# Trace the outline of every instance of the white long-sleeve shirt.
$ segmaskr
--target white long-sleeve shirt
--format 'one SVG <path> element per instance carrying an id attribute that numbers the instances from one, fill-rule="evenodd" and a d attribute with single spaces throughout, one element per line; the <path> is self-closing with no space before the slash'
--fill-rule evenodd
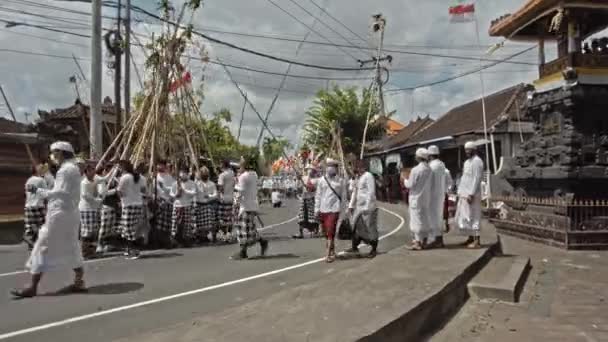
<path id="1" fill-rule="evenodd" d="M 222 187 L 222 192 L 220 195 L 220 200 L 224 203 L 232 203 L 234 198 L 235 182 L 235 177 L 234 172 L 230 169 L 226 169 L 219 175 L 218 180 L 218 186 Z"/>
<path id="2" fill-rule="evenodd" d="M 25 188 L 25 194 L 26 196 L 25 207 L 30 208 L 36 208 L 45 207 L 44 198 L 39 194 L 37 192 L 38 189 L 47 189 L 47 183 L 44 178 L 37 176 L 32 176 L 26 181 Z"/>
<path id="3" fill-rule="evenodd" d="M 121 202 L 123 206 L 128 206 L 143 205 L 143 198 L 141 190 L 142 186 L 142 181 L 141 177 L 137 183 L 135 183 L 133 175 L 128 173 L 124 173 L 120 178 L 117 190 L 121 196 Z"/>
<path id="4" fill-rule="evenodd" d="M 353 194 L 350 201 L 349 208 L 354 209 L 358 212 L 369 212 L 377 208 L 376 198 L 376 194 L 375 181 L 373 174 L 366 172 L 360 176 L 355 185 Z M 357 213 L 354 214 L 357 216 Z"/>
<path id="5" fill-rule="evenodd" d="M 171 194 L 171 190 L 174 185 L 176 181 L 169 173 L 162 173 L 158 172 L 157 175 L 157 183 L 156 181 L 157 189 L 157 193 L 158 197 L 165 201 L 170 202 L 172 199 Z"/>
<path id="6" fill-rule="evenodd" d="M 257 182 L 258 184 L 258 179 L 257 175 L 255 171 L 247 171 L 239 176 L 237 185 L 235 190 L 239 191 L 241 198 L 240 209 L 244 211 L 258 211 L 259 207 L 257 195 L 258 191 Z"/>
<path id="7" fill-rule="evenodd" d="M 96 210 L 100 208 L 102 201 L 98 191 L 97 184 L 96 180 L 90 180 L 86 177 L 84 177 L 81 182 L 80 189 L 80 195 L 79 210 L 83 211 Z"/>
<path id="8" fill-rule="evenodd" d="M 191 206 L 194 202 L 195 197 L 197 192 L 196 184 L 189 179 L 186 181 L 176 182 L 171 189 L 170 195 L 175 199 L 174 204 L 175 207 L 186 207 Z M 181 186 L 181 192 L 178 197 L 178 186 Z"/>
<path id="9" fill-rule="evenodd" d="M 466 160 L 463 167 L 463 171 L 458 188 L 458 195 L 461 197 L 466 197 L 470 196 L 481 195 L 481 183 L 483 179 L 483 173 L 484 165 L 482 160 L 478 156 L 474 156 Z"/>
<path id="10" fill-rule="evenodd" d="M 339 177 L 328 178 L 328 176 L 319 178 L 315 195 L 315 213 L 340 213 L 345 206 L 344 204 L 347 198 L 347 186 L 343 179 Z M 330 187 L 331 186 L 335 190 L 335 194 Z"/>
<path id="11" fill-rule="evenodd" d="M 431 190 L 431 182 L 432 172 L 427 162 L 420 162 L 417 166 L 412 169 L 409 178 L 404 181 L 405 186 L 409 189 L 409 206 L 413 208 L 418 208 L 419 205 L 423 205 L 425 209 L 429 205 Z"/>
<path id="12" fill-rule="evenodd" d="M 217 199 L 218 195 L 216 184 L 211 181 L 206 181 L 198 180 L 195 182 L 197 189 L 196 201 L 199 203 L 208 203 Z"/>

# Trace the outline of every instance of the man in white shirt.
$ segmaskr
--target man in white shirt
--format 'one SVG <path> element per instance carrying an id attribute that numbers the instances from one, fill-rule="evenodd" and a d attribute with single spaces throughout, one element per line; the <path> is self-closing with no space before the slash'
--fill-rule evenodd
<path id="1" fill-rule="evenodd" d="M 347 190 L 346 182 L 342 178 L 338 176 L 338 162 L 329 158 L 326 161 L 326 175 L 319 179 L 316 191 L 315 200 L 315 216 L 319 218 L 322 227 L 327 239 L 326 246 L 326 260 L 329 264 L 335 260 L 335 237 L 337 228 L 341 217 L 344 213 L 346 207 L 345 202 L 347 198 Z"/>
<path id="2" fill-rule="evenodd" d="M 431 228 L 430 213 L 431 178 L 433 173 L 427 163 L 428 155 L 428 151 L 423 148 L 419 148 L 416 152 L 416 158 L 418 165 L 412 169 L 408 179 L 405 180 L 405 185 L 409 191 L 408 205 L 409 211 L 410 228 L 414 237 L 411 247 L 412 250 L 421 250 L 425 247 Z"/>
<path id="3" fill-rule="evenodd" d="M 169 171 L 166 160 L 160 160 L 157 164 L 156 188 L 157 204 L 155 219 L 155 223 L 156 229 L 164 235 L 164 238 L 168 237 L 172 224 L 172 214 L 173 208 L 172 204 L 173 200 L 170 194 L 171 189 L 175 183 L 175 179 Z"/>
<path id="4" fill-rule="evenodd" d="M 280 208 L 282 204 L 282 194 L 280 190 L 276 187 L 275 188 L 272 192 L 271 197 L 273 208 Z"/>
<path id="5" fill-rule="evenodd" d="M 24 213 L 24 221 L 25 231 L 23 237 L 30 251 L 37 239 L 38 233 L 45 220 L 46 210 L 44 198 L 37 193 L 37 189 L 47 189 L 47 183 L 43 177 L 44 173 L 44 164 L 38 164 L 33 168 L 32 176 L 26 181 L 25 188 L 25 195 L 26 197 Z"/>
<path id="6" fill-rule="evenodd" d="M 224 160 L 222 167 L 222 171 L 218 178 L 218 182 L 217 186 L 219 195 L 218 202 L 218 222 L 220 230 L 226 235 L 228 239 L 231 239 L 232 230 L 234 223 L 233 207 L 234 203 L 235 176 L 230 164 L 230 160 Z"/>
<path id="7" fill-rule="evenodd" d="M 484 165 L 482 160 L 477 154 L 477 150 L 476 145 L 472 142 L 465 143 L 465 151 L 467 158 L 464 164 L 461 178 L 458 187 L 458 200 L 455 218 L 456 223 L 461 234 L 469 236 L 465 243 L 468 248 L 480 248 L 481 210 L 482 191 L 481 186 L 484 173 Z"/>
<path id="8" fill-rule="evenodd" d="M 240 198 L 239 221 L 237 236 L 240 247 L 240 252 L 232 257 L 234 259 L 244 259 L 248 258 L 247 249 L 259 242 L 261 250 L 260 255 L 264 256 L 268 248 L 268 241 L 262 238 L 259 233 L 256 226 L 256 220 L 258 216 L 259 205 L 258 200 L 258 177 L 256 172 L 257 156 L 249 156 L 244 162 L 243 166 L 245 170 L 239 177 L 236 189 L 239 193 Z"/>
<path id="9" fill-rule="evenodd" d="M 90 164 L 85 164 L 84 171 L 84 176 L 81 181 L 80 188 L 80 196 L 79 207 L 81 224 L 80 225 L 80 235 L 85 256 L 89 254 L 89 249 L 92 248 L 92 243 L 97 240 L 100 223 L 100 209 L 102 201 L 98 191 L 97 184 L 95 180 L 95 168 Z"/>
<path id="10" fill-rule="evenodd" d="M 172 187 L 170 194 L 174 200 L 172 217 L 171 240 L 173 247 L 177 246 L 179 242 L 183 242 L 186 246 L 190 245 L 195 236 L 195 227 L 193 222 L 195 197 L 197 192 L 196 184 L 189 178 L 188 170 L 185 168 L 180 170 L 178 180 Z"/>
<path id="11" fill-rule="evenodd" d="M 444 248 L 443 234 L 444 226 L 444 211 L 447 193 L 452 183 L 451 177 L 445 165 L 439 158 L 439 148 L 433 145 L 428 148 L 429 164 L 432 174 L 431 180 L 430 211 L 430 218 L 431 230 L 429 238 L 434 240 L 429 246 L 429 248 Z"/>
<path id="12" fill-rule="evenodd" d="M 358 177 L 349 206 L 352 219 L 353 232 L 352 245 L 348 252 L 358 254 L 358 246 L 363 241 L 371 246 L 371 250 L 368 257 L 372 258 L 376 256 L 379 238 L 377 223 L 378 217 L 378 210 L 376 200 L 376 183 L 373 174 L 368 171 L 368 165 L 366 160 L 358 160 L 356 167 L 355 172 Z"/>

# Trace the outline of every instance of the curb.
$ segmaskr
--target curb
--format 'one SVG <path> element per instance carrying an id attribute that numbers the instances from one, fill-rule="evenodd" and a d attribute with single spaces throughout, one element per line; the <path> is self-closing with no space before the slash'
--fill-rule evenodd
<path id="1" fill-rule="evenodd" d="M 501 251 L 499 238 L 495 243 L 488 247 L 484 253 L 474 262 L 467 267 L 462 273 L 447 284 L 439 291 L 430 295 L 414 308 L 374 333 L 357 341 L 363 342 L 388 342 L 419 341 L 427 339 L 449 322 L 454 315 L 458 312 L 470 296 L 468 291 L 467 284 L 489 261 L 495 255 Z"/>

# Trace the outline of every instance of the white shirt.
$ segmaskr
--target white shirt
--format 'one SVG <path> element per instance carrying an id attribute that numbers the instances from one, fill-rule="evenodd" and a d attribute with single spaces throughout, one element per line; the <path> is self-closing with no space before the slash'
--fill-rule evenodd
<path id="1" fill-rule="evenodd" d="M 481 183 L 483 179 L 483 171 L 484 167 L 483 162 L 478 156 L 474 156 L 466 160 L 463 167 L 463 171 L 458 188 L 458 195 L 461 197 L 465 197 L 477 195 L 481 195 Z"/>
<path id="2" fill-rule="evenodd" d="M 263 189 L 272 189 L 275 182 L 271 179 L 265 179 L 263 182 L 263 186 L 262 184 Z"/>
<path id="3" fill-rule="evenodd" d="M 314 198 L 316 193 L 316 188 L 318 181 L 318 179 L 313 178 L 309 176 L 305 176 L 302 178 L 303 184 L 302 183 L 303 188 L 302 197 L 306 199 Z M 307 185 L 312 185 L 313 191 L 309 191 Z"/>
<path id="4" fill-rule="evenodd" d="M 345 182 L 338 176 L 331 178 L 327 176 L 319 178 L 315 195 L 315 213 L 340 213 L 343 207 L 342 202 L 346 200 L 347 196 L 346 190 L 347 191 Z M 335 190 L 335 194 L 330 187 L 331 186 Z"/>
<path id="5" fill-rule="evenodd" d="M 90 181 L 88 178 L 84 177 L 81 182 L 80 189 L 80 195 L 79 210 L 83 211 L 98 210 L 100 207 L 102 200 L 100 197 L 97 187 L 97 183 L 96 180 Z"/>
<path id="6" fill-rule="evenodd" d="M 351 201 L 348 208 L 354 209 L 358 212 L 369 212 L 375 209 L 377 205 L 376 201 L 376 197 L 375 178 L 370 172 L 366 172 L 360 176 L 356 183 L 353 195 L 351 197 Z M 354 216 L 359 216 L 356 212 Z"/>
<path id="7" fill-rule="evenodd" d="M 413 208 L 418 208 L 418 205 L 428 207 L 430 199 L 431 182 L 432 172 L 427 162 L 420 162 L 417 166 L 413 168 L 408 179 L 403 182 L 408 189 L 409 199 L 409 206 Z"/>
<path id="8" fill-rule="evenodd" d="M 232 203 L 234 197 L 235 179 L 234 172 L 230 169 L 226 169 L 219 175 L 218 182 L 218 186 L 223 187 L 223 191 L 221 194 L 221 200 L 225 203 Z"/>
<path id="9" fill-rule="evenodd" d="M 191 206 L 194 202 L 195 197 L 197 192 L 197 188 L 195 183 L 189 179 L 186 181 L 176 182 L 171 189 L 171 196 L 175 199 L 174 204 L 175 207 L 186 207 Z M 181 185 L 181 192 L 180 196 L 177 196 L 178 190 L 178 185 Z"/>
<path id="10" fill-rule="evenodd" d="M 215 184 L 211 181 L 207 181 L 205 182 L 201 180 L 198 180 L 195 182 L 197 190 L 196 201 L 200 203 L 207 203 L 217 199 L 218 195 L 217 188 Z"/>
<path id="11" fill-rule="evenodd" d="M 47 189 L 51 189 L 54 187 L 55 177 L 49 172 L 48 172 L 44 175 L 44 179 L 47 185 L 46 187 Z"/>
<path id="12" fill-rule="evenodd" d="M 176 181 L 169 173 L 162 173 L 158 172 L 157 175 L 157 194 L 162 200 L 170 202 L 172 198 L 170 193 L 172 188 Z"/>
<path id="13" fill-rule="evenodd" d="M 281 203 L 281 193 L 278 191 L 273 191 L 271 194 L 271 200 L 273 204 L 277 203 Z"/>
<path id="14" fill-rule="evenodd" d="M 239 176 L 238 183 L 236 189 L 240 192 L 241 200 L 240 204 L 243 211 L 258 211 L 259 209 L 257 194 L 258 190 L 257 185 L 258 178 L 255 171 L 247 171 Z"/>
<path id="15" fill-rule="evenodd" d="M 139 182 L 135 183 L 133 175 L 126 173 L 120 177 L 119 183 L 117 189 L 121 196 L 121 202 L 123 206 L 128 206 L 143 205 L 142 190 L 141 192 L 142 184 L 142 179 L 140 178 Z"/>
<path id="16" fill-rule="evenodd" d="M 45 206 L 44 199 L 41 195 L 37 193 L 37 189 L 48 189 L 47 184 L 44 178 L 37 176 L 32 176 L 26 181 L 25 188 L 25 192 L 26 196 L 25 207 L 32 208 L 39 208 Z M 33 192 L 27 191 L 32 189 L 36 191 Z"/>

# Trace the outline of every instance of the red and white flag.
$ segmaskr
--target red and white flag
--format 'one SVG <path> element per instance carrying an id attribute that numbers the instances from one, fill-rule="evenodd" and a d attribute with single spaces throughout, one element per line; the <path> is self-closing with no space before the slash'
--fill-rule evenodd
<path id="1" fill-rule="evenodd" d="M 475 7 L 474 3 L 467 3 L 463 0 L 457 0 L 456 4 L 450 7 L 449 8 L 450 22 L 469 22 L 474 20 Z"/>

